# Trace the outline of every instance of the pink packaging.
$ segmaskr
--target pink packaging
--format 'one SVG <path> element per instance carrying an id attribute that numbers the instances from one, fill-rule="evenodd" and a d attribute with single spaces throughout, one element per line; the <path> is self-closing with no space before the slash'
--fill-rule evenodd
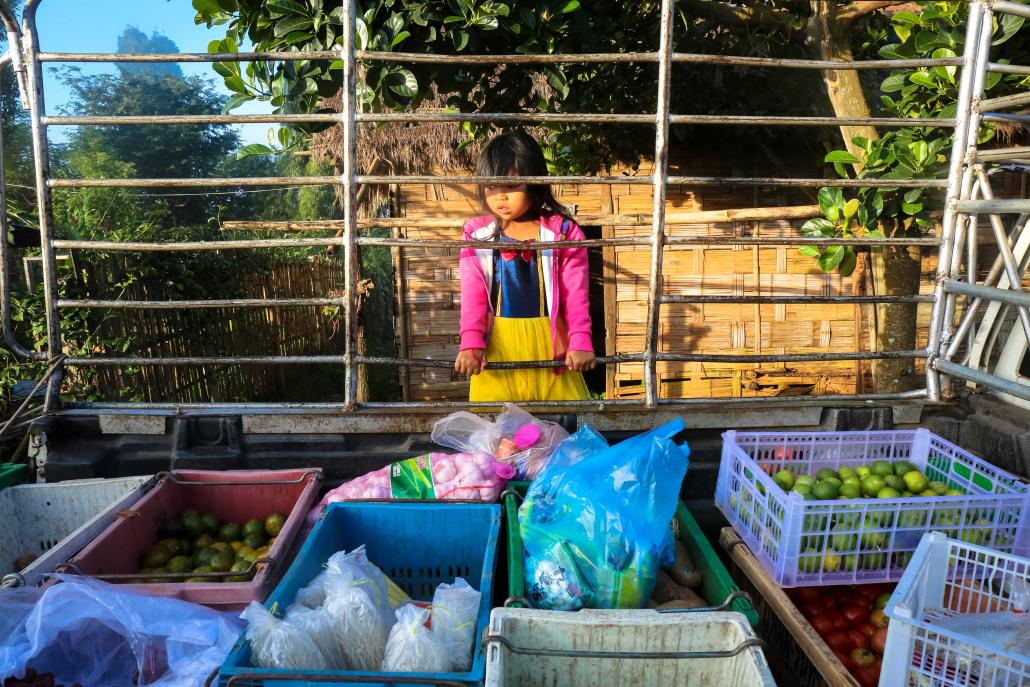
<path id="1" fill-rule="evenodd" d="M 515 467 L 499 461 L 485 451 L 453 453 L 434 452 L 394 463 L 345 483 L 327 493 L 309 513 L 307 519 L 308 525 L 313 525 L 327 505 L 338 501 L 416 499 L 439 500 L 454 500 L 496 502 L 508 481 L 515 476 Z"/>

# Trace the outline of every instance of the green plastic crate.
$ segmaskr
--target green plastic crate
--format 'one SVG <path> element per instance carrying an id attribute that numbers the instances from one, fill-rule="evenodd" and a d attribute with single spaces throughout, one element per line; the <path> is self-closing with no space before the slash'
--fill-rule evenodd
<path id="1" fill-rule="evenodd" d="M 6 464 L 0 464 L 0 489 L 22 483 L 27 480 L 29 472 L 27 464 Z"/>
<path id="2" fill-rule="evenodd" d="M 739 591 L 737 586 L 682 500 L 678 503 L 676 515 L 680 530 L 680 539 L 703 578 L 700 595 L 711 604 L 720 605 L 732 592 Z M 525 597 L 525 588 L 523 570 L 523 550 L 518 521 L 518 503 L 526 494 L 530 482 L 514 481 L 509 483 L 508 490 L 504 496 L 505 518 L 507 533 L 507 553 L 509 597 Z M 746 599 L 738 599 L 733 602 L 732 609 L 745 615 L 752 628 L 758 626 L 759 618 L 756 611 Z M 513 600 L 509 605 L 522 606 L 519 602 Z"/>

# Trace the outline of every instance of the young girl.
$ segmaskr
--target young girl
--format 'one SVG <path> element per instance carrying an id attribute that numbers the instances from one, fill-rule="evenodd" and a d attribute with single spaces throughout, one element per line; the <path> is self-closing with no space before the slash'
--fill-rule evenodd
<path id="1" fill-rule="evenodd" d="M 457 372 L 471 376 L 470 401 L 511 401 L 578 400 L 590 398 L 581 372 L 595 368 L 588 297 L 588 250 L 572 247 L 538 251 L 521 249 L 525 242 L 579 241 L 586 237 L 554 197 L 548 184 L 486 185 L 479 189 L 486 214 L 467 221 L 463 228 L 464 240 L 498 241 L 498 249 L 462 249 L 459 268 L 461 283 L 460 351 L 454 364 Z M 497 136 L 484 147 L 475 172 L 479 176 L 547 176 L 545 158 L 536 140 L 521 131 Z M 506 370 L 490 370 L 489 362 L 563 360 L 565 367 Z"/>

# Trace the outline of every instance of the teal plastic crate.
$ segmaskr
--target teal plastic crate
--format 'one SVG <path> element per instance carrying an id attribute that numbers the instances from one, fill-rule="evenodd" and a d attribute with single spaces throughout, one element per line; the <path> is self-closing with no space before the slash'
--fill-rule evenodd
<path id="1" fill-rule="evenodd" d="M 364 544 L 368 560 L 376 565 L 415 601 L 431 601 L 436 587 L 462 577 L 482 594 L 475 636 L 480 637 L 488 626 L 496 562 L 501 513 L 500 505 L 483 504 L 338 502 L 329 504 L 281 582 L 265 602 L 265 608 L 285 609 L 292 603 L 297 592 L 321 572 L 329 556 L 341 550 L 350 551 Z M 399 685 L 426 684 L 428 679 L 447 684 L 481 684 L 485 675 L 485 656 L 482 646 L 475 647 L 472 670 L 466 673 L 384 673 L 357 671 L 299 671 L 264 669 L 251 666 L 249 642 L 242 636 L 219 670 L 218 685 L 226 686 L 231 678 L 234 685 L 274 685 L 278 687 L 312 687 L 330 682 L 352 682 Z"/>
<path id="2" fill-rule="evenodd" d="M 0 464 L 0 489 L 25 482 L 28 478 L 29 472 L 27 464 Z"/>

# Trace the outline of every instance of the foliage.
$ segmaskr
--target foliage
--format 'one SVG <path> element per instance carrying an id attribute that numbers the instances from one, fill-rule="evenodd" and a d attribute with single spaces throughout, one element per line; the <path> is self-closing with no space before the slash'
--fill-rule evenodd
<path id="1" fill-rule="evenodd" d="M 629 7 L 619 0 L 485 0 L 360 0 L 356 19 L 357 49 L 441 55 L 466 54 L 543 54 L 654 51 L 658 45 L 659 1 L 637 0 Z M 461 66 L 394 62 L 369 62 L 359 76 L 359 95 L 366 111 L 411 110 L 431 94 L 433 83 L 452 111 L 629 113 L 654 112 L 657 65 L 650 63 Z M 194 0 L 197 23 L 226 26 L 226 38 L 209 45 L 212 52 L 234 52 L 248 40 L 256 50 L 313 51 L 341 49 L 342 5 L 341 0 Z M 676 69 L 672 104 L 674 112 L 812 112 L 814 77 L 805 73 L 772 89 L 755 89 L 765 75 L 753 70 L 694 65 Z M 316 112 L 320 98 L 334 95 L 341 85 L 341 60 L 276 63 L 219 63 L 214 66 L 234 95 L 227 110 L 253 99 L 269 102 L 279 113 Z M 619 162 L 635 163 L 654 149 L 653 129 L 640 125 L 558 124 L 551 126 L 550 157 L 554 171 L 594 171 Z M 800 41 L 793 40 L 801 24 L 791 12 L 782 12 L 770 26 L 729 27 L 681 8 L 677 17 L 676 44 L 678 50 L 794 57 L 804 52 Z M 797 132 L 749 128 L 726 142 L 794 136 Z M 795 0 L 771 0 L 767 6 L 804 14 L 808 3 Z M 466 124 L 470 140 L 487 135 L 489 125 Z M 682 128 L 673 134 L 706 136 L 704 130 Z M 296 127 L 301 137 L 289 140 L 293 146 L 315 127 Z M 276 146 L 256 146 L 247 152 L 268 152 Z M 609 88 L 612 83 L 641 84 L 630 88 Z"/>
<path id="2" fill-rule="evenodd" d="M 172 40 L 156 31 L 149 37 L 137 28 L 129 25 L 118 38 L 117 53 L 178 53 L 179 49 Z M 129 63 L 117 63 L 116 66 L 121 74 L 136 74 L 147 73 L 164 76 L 182 77 L 182 69 L 178 63 Z"/>
<path id="3" fill-rule="evenodd" d="M 922 189 L 860 188 L 849 198 L 838 189 L 823 189 L 818 193 L 823 217 L 806 222 L 801 231 L 807 237 L 917 236 L 933 226 L 935 216 L 941 209 L 942 194 Z M 861 153 L 858 157 L 845 150 L 834 150 L 825 157 L 841 177 L 861 179 L 925 179 L 945 177 L 954 130 L 925 127 L 890 130 L 874 141 L 860 137 L 852 140 Z M 879 29 L 878 36 L 895 40 L 876 49 L 880 59 L 947 58 L 962 55 L 965 39 L 966 2 L 926 2 L 919 13 L 904 11 L 892 15 L 889 33 Z M 959 75 L 955 67 L 892 70 L 880 85 L 880 107 L 884 115 L 908 118 L 953 118 L 956 114 Z M 1010 15 L 995 17 L 992 61 L 1023 63 L 1030 52 L 1030 38 L 1018 33 L 1025 19 Z M 816 258 L 820 268 L 850 276 L 856 261 L 852 246 L 833 246 L 823 249 L 806 245 L 800 252 Z M 985 82 L 985 90 L 996 96 L 1030 86 L 1030 77 L 989 73 Z M 995 123 L 983 121 L 978 132 L 978 143 L 985 143 L 995 137 Z"/>

